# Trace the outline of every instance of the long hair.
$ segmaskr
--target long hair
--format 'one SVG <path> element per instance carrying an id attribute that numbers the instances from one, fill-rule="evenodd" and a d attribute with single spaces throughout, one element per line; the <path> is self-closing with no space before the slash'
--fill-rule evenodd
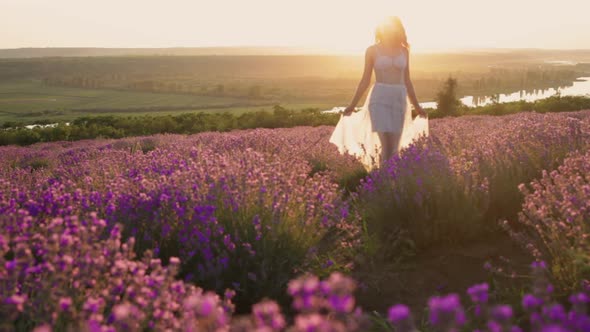
<path id="1" fill-rule="evenodd" d="M 375 43 L 382 42 L 386 38 L 384 30 L 387 25 L 391 25 L 395 30 L 397 35 L 395 39 L 399 42 L 399 46 L 403 47 L 409 50 L 410 46 L 407 40 L 406 32 L 401 20 L 398 16 L 389 16 L 379 24 L 375 31 Z"/>

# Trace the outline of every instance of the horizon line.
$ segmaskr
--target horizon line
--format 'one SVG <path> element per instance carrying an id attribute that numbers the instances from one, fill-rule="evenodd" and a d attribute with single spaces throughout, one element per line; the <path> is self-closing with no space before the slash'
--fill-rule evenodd
<path id="1" fill-rule="evenodd" d="M 166 50 L 183 49 L 187 50 L 194 49 L 226 49 L 230 50 L 245 49 L 256 49 L 297 50 L 310 52 L 316 54 L 319 52 L 330 54 L 340 54 L 347 55 L 360 53 L 359 51 L 349 50 L 339 50 L 303 45 L 292 46 L 282 45 L 208 45 L 206 46 L 150 46 L 146 47 L 138 46 L 121 47 L 115 46 L 29 46 L 0 48 L 0 51 L 11 51 L 40 49 L 45 50 L 54 49 L 58 50 L 73 49 L 116 50 L 137 50 L 141 49 L 146 50 Z M 449 47 L 445 48 L 439 47 L 423 48 L 413 49 L 413 53 L 435 53 L 465 51 L 524 51 L 526 50 L 533 51 L 537 50 L 542 51 L 590 51 L 590 48 L 567 48 L 545 47 L 475 47 Z"/>

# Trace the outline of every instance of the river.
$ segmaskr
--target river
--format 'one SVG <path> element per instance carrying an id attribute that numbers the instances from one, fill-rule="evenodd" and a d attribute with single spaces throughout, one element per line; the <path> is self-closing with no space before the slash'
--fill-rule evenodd
<path id="1" fill-rule="evenodd" d="M 547 98 L 552 96 L 559 92 L 563 96 L 590 96 L 590 77 L 580 77 L 569 86 L 565 87 L 544 89 L 522 90 L 507 94 L 499 94 L 498 102 L 503 103 L 521 101 L 521 100 L 530 102 Z M 492 96 L 479 97 L 477 96 L 465 96 L 460 99 L 464 105 L 471 107 L 484 106 L 493 103 L 494 101 Z M 419 103 L 424 108 L 428 108 L 435 109 L 438 105 L 433 101 Z M 333 109 L 325 111 L 327 113 L 337 113 L 342 111 L 346 107 L 334 107 Z"/>

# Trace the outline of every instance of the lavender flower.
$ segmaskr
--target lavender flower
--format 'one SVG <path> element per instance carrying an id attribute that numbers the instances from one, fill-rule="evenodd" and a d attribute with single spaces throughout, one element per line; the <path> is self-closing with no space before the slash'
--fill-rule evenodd
<path id="1" fill-rule="evenodd" d="M 457 294 L 450 294 L 446 296 L 436 297 L 431 297 L 428 302 L 429 312 L 429 319 L 431 324 L 439 329 L 446 330 L 456 330 L 461 326 L 465 324 L 466 320 L 465 314 L 461 305 L 459 297 Z"/>

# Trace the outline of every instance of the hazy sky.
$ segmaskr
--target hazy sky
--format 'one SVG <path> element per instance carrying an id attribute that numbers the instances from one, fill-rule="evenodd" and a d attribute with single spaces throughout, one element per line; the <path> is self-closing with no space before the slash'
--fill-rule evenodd
<path id="1" fill-rule="evenodd" d="M 357 0 L 149 0 L 0 0 L 0 48 L 33 47 L 149 47 L 244 46 L 249 45 L 305 46 L 341 51 L 362 51 L 373 39 L 373 31 L 380 18 L 386 15 L 399 15 L 405 23 L 410 43 L 415 50 L 474 47 L 565 48 L 590 48 L 590 0 L 496 0 L 492 1 L 468 0 Z"/>

